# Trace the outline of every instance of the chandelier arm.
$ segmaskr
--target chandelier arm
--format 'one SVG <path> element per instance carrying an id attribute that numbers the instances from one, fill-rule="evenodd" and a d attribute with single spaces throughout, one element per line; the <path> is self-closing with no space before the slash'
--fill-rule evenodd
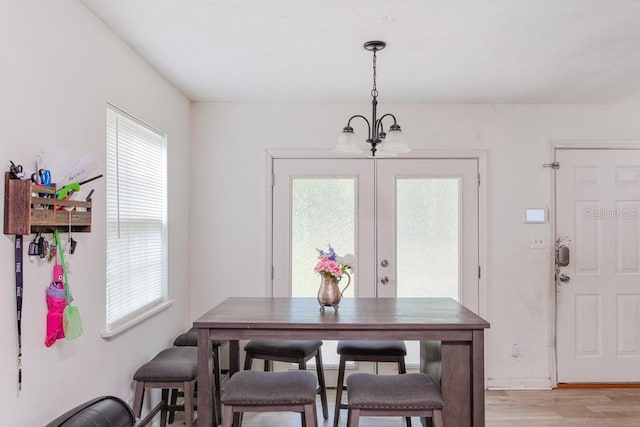
<path id="1" fill-rule="evenodd" d="M 391 113 L 386 113 L 378 119 L 378 124 L 381 124 L 383 119 L 388 116 L 392 117 L 393 119 L 393 124 L 397 124 L 396 117 Z"/>
<path id="2" fill-rule="evenodd" d="M 350 124 L 352 119 L 356 118 L 360 118 L 364 120 L 366 122 L 368 130 L 368 139 L 371 139 L 371 125 L 368 119 L 365 117 L 361 115 L 354 115 L 348 119 L 347 127 L 351 127 L 351 125 Z"/>
<path id="3" fill-rule="evenodd" d="M 393 125 L 397 125 L 397 121 L 395 116 L 391 113 L 387 113 L 383 115 L 376 121 L 376 126 L 378 136 L 379 134 L 384 133 L 383 120 L 385 117 L 389 116 L 393 118 Z"/>

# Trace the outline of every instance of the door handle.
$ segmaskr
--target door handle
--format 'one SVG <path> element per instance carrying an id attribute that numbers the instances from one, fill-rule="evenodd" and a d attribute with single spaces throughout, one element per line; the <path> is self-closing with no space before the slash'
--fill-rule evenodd
<path id="1" fill-rule="evenodd" d="M 389 278 L 387 276 L 383 276 L 380 278 L 380 282 L 384 285 L 387 285 L 389 281 Z"/>

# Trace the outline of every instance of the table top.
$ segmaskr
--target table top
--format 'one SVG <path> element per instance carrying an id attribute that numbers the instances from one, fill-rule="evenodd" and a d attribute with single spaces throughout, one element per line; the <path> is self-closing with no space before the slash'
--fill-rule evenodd
<path id="1" fill-rule="evenodd" d="M 489 328 L 489 323 L 451 298 L 346 298 L 341 301 L 338 311 L 328 306 L 322 312 L 316 298 L 272 298 L 268 297 L 256 298 L 233 297 L 227 299 L 196 320 L 193 325 L 197 328 L 257 330 L 274 329 L 292 330 L 299 329 L 310 330 L 317 329 L 338 331 L 342 329 L 367 331 L 378 330 L 441 330 L 445 329 L 458 330 L 473 330 Z"/>

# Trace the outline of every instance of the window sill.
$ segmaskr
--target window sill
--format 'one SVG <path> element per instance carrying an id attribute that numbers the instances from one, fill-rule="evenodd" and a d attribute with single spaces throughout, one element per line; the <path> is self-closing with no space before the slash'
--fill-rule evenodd
<path id="1" fill-rule="evenodd" d="M 173 298 L 163 302 L 154 307 L 145 313 L 116 328 L 112 330 L 101 332 L 101 338 L 105 339 L 109 339 L 114 337 L 122 333 L 136 325 L 142 322 L 148 318 L 160 312 L 165 310 L 171 306 L 174 302 Z"/>

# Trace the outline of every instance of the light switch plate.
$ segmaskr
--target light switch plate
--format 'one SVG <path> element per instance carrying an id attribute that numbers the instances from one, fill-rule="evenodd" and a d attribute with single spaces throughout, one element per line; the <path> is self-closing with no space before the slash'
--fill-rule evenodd
<path id="1" fill-rule="evenodd" d="M 542 249 L 546 248 L 546 246 L 544 238 L 538 237 L 532 237 L 530 243 L 530 248 L 533 249 Z"/>

